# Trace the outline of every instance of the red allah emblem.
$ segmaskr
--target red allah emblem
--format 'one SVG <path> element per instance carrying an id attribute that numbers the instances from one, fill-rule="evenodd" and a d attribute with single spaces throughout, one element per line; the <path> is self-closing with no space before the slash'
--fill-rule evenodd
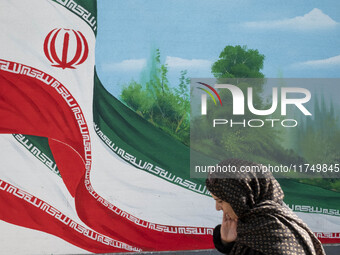
<path id="1" fill-rule="evenodd" d="M 52 63 L 52 66 L 57 67 L 64 69 L 66 68 L 75 69 L 74 65 L 79 65 L 83 63 L 87 59 L 89 50 L 87 42 L 84 36 L 80 31 L 76 31 L 72 29 L 57 29 L 57 28 L 49 32 L 45 39 L 44 44 L 44 52 L 49 61 Z"/>

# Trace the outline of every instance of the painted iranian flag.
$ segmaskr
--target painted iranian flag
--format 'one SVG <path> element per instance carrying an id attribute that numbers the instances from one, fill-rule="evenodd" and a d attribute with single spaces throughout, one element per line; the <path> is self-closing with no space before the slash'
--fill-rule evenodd
<path id="1" fill-rule="evenodd" d="M 189 175 L 189 149 L 152 126 L 130 110 L 105 90 L 95 72 L 95 41 L 97 26 L 96 1 L 54 0 L 8 1 L 0 3 L 0 43 L 0 145 L 2 165 L 0 169 L 0 229 L 3 234 L 0 243 L 2 250 L 15 254 L 25 254 L 107 252 L 181 250 L 206 249 L 212 248 L 212 228 L 220 222 L 221 215 L 214 210 L 214 203 L 201 180 L 191 179 Z M 286 194 L 286 201 L 325 243 L 339 242 L 339 194 L 309 186 L 287 181 L 281 182 Z"/>

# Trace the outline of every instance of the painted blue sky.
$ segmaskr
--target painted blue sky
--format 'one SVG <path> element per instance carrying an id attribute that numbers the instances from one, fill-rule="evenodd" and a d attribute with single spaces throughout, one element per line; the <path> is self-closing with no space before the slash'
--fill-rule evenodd
<path id="1" fill-rule="evenodd" d="M 265 59 L 263 72 L 267 78 L 278 78 L 280 72 L 284 78 L 329 78 L 340 77 L 340 1 L 332 0 L 319 1 L 311 0 L 289 0 L 281 1 L 263 0 L 259 1 L 251 0 L 128 0 L 121 1 L 114 0 L 99 0 L 98 5 L 98 31 L 96 47 L 96 63 L 99 76 L 105 87 L 117 97 L 122 86 L 133 79 L 139 80 L 141 71 L 146 65 L 152 49 L 159 48 L 161 52 L 162 60 L 168 65 L 170 82 L 176 85 L 181 70 L 188 70 L 188 76 L 193 78 L 212 77 L 210 70 L 211 64 L 218 59 L 219 54 L 226 45 L 245 45 L 252 49 L 258 49 L 260 53 L 265 55 Z"/>

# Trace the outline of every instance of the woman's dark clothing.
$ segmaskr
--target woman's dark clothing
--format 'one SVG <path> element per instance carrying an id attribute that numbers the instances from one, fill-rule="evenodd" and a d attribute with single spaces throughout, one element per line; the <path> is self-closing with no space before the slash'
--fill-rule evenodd
<path id="1" fill-rule="evenodd" d="M 219 225 L 215 227 L 213 234 L 213 241 L 216 249 L 220 252 L 226 254 L 230 254 L 230 253 L 233 248 L 235 244 L 235 242 L 231 242 L 227 244 L 223 244 L 221 240 L 221 236 L 220 231 L 221 225 Z M 264 254 L 258 251 L 256 251 L 248 247 L 244 246 L 242 252 L 242 254 L 253 255 L 264 255 Z"/>
<path id="2" fill-rule="evenodd" d="M 257 254 L 274 255 L 291 254 L 325 255 L 322 245 L 303 221 L 296 216 L 283 202 L 284 194 L 279 184 L 270 172 L 259 173 L 253 172 L 243 173 L 239 171 L 235 173 L 211 173 L 206 181 L 207 188 L 213 194 L 222 200 L 230 204 L 238 217 L 237 230 L 237 238 L 234 243 L 227 246 L 225 253 L 230 255 Z M 261 170 L 265 169 L 263 166 L 241 160 L 232 159 L 220 162 L 221 167 L 230 165 L 236 166 L 238 170 L 242 166 L 253 166 L 257 167 Z"/>

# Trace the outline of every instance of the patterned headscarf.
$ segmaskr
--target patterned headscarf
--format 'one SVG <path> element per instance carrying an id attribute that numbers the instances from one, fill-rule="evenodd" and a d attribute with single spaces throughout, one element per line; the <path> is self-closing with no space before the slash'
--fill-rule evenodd
<path id="1" fill-rule="evenodd" d="M 301 254 L 324 255 L 325 253 L 320 242 L 304 222 L 297 217 L 295 213 L 283 203 L 284 194 L 279 184 L 270 172 L 239 172 L 241 166 L 254 167 L 258 169 L 265 169 L 263 166 L 242 160 L 234 159 L 229 159 L 219 163 L 219 166 L 234 166 L 239 170 L 235 173 L 210 173 L 206 182 L 206 186 L 210 192 L 220 199 L 230 204 L 238 217 L 237 234 L 237 238 L 230 254 L 240 255 L 248 247 L 265 254 L 275 255 L 278 254 Z"/>

